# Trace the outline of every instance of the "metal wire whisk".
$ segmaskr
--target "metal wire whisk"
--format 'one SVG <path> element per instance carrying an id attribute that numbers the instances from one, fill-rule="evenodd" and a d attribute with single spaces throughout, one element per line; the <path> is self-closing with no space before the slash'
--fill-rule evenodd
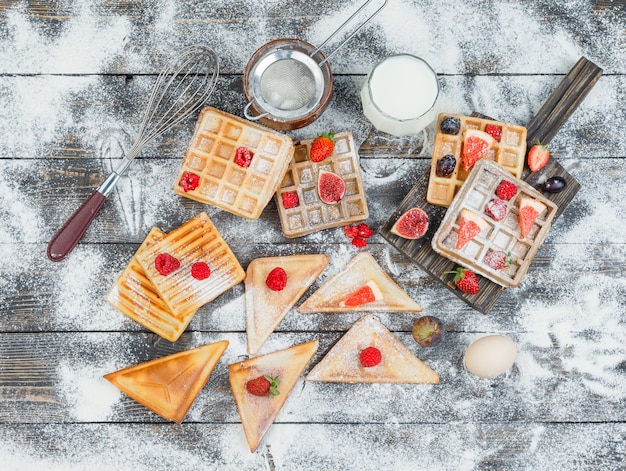
<path id="1" fill-rule="evenodd" d="M 107 178 L 74 213 L 52 239 L 48 245 L 47 254 L 51 261 L 61 261 L 72 251 L 96 216 L 119 179 L 146 145 L 198 111 L 213 92 L 219 72 L 219 62 L 217 56 L 210 48 L 199 45 L 192 45 L 181 50 L 174 61 L 160 73 L 149 98 L 136 140 L 123 159 L 116 168 Z"/>

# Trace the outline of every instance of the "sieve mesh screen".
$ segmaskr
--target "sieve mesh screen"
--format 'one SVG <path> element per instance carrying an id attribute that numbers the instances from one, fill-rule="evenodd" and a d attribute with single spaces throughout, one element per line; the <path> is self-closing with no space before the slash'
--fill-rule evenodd
<path id="1" fill-rule="evenodd" d="M 289 111 L 300 109 L 309 103 L 315 95 L 316 87 L 315 79 L 312 72 L 308 67 L 297 60 L 290 58 L 286 58 L 277 61 L 269 65 L 262 75 L 260 81 L 260 88 L 263 100 L 270 105 L 280 110 Z"/>

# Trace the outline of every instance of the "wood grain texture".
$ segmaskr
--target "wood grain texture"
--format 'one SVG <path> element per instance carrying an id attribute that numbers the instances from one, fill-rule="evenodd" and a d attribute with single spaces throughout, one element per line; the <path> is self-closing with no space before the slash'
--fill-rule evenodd
<path id="1" fill-rule="evenodd" d="M 439 227 L 445 213 L 442 209 L 428 203 L 425 198 L 429 175 L 428 170 L 411 190 L 381 230 L 381 234 L 387 241 L 414 261 L 423 269 L 475 309 L 485 314 L 489 313 L 506 288 L 479 275 L 480 289 L 478 293 L 468 294 L 458 289 L 454 283 L 454 274 L 457 264 L 447 259 L 433 250 L 431 243 L 433 230 Z M 546 146 L 562 126 L 581 103 L 602 74 L 602 70 L 583 56 L 572 68 L 527 126 L 528 131 L 527 148 L 530 149 L 535 141 L 540 141 Z M 554 194 L 544 193 L 546 197 L 555 203 L 558 208 L 555 219 L 565 210 L 580 188 L 580 184 L 553 158 L 541 173 L 533 174 L 526 165 L 522 179 L 539 190 L 538 179 L 547 176 L 562 176 L 568 185 L 564 191 Z M 425 236 L 416 240 L 408 240 L 391 233 L 391 229 L 400 216 L 413 207 L 421 207 L 429 216 L 429 230 Z M 475 112 L 471 115 L 493 119 L 481 113 Z"/>
<path id="2" fill-rule="evenodd" d="M 70 2 L 0 0 L 0 419 L 0 468 L 9 470 L 272 470 L 354 469 L 621 470 L 626 459 L 625 373 L 626 239 L 621 202 L 626 175 L 626 62 L 624 1 L 493 0 L 489 2 L 390 0 L 385 11 L 330 60 L 335 83 L 331 103 L 320 119 L 307 128 L 287 133 L 296 141 L 330 131 L 351 130 L 359 147 L 373 235 L 366 248 L 389 274 L 429 314 L 441 318 L 448 332 L 441 345 L 430 349 L 419 347 L 410 334 L 417 314 L 380 313 L 380 320 L 413 352 L 436 370 L 443 381 L 439 386 L 298 384 L 260 450 L 250 455 L 228 383 L 226 364 L 246 354 L 244 287 L 241 283 L 199 310 L 183 336 L 173 344 L 145 330 L 107 304 L 105 294 L 153 225 L 169 232 L 203 210 L 208 213 L 244 267 L 256 257 L 319 252 L 329 254 L 332 261 L 304 298 L 358 253 L 339 227 L 293 240 L 282 237 L 275 204 L 271 202 L 257 221 L 249 221 L 175 195 L 171 189 L 196 121 L 193 117 L 147 147 L 124 177 L 80 245 L 65 262 L 54 264 L 45 258 L 47 240 L 111 170 L 131 144 L 157 73 L 174 52 L 191 41 L 210 45 L 221 59 L 221 75 L 208 105 L 243 116 L 242 71 L 256 48 L 277 37 L 297 37 L 319 45 L 357 6 L 350 1 L 77 0 Z M 434 124 L 416 136 L 394 137 L 376 131 L 362 113 L 359 92 L 369 70 L 385 56 L 405 51 L 427 59 L 440 76 L 440 111 L 467 114 L 475 110 L 508 122 L 529 123 L 534 116 L 546 114 L 536 133 L 551 137 L 551 172 L 568 172 L 582 185 L 554 225 L 520 288 L 504 291 L 487 316 L 479 314 L 380 235 L 388 219 L 430 166 Z M 167 423 L 108 384 L 101 376 L 119 368 L 225 338 L 232 343 L 181 425 Z M 264 353 L 318 337 L 321 346 L 309 370 L 362 314 L 301 314 L 291 310 L 262 349 Z M 462 359 L 470 341 L 492 332 L 511 336 L 519 350 L 512 372 L 495 380 L 479 380 L 465 373 Z M 573 77 L 588 95 L 564 123 L 541 108 L 582 54 L 605 72 Z M 566 93 L 555 101 L 568 110 L 573 102 Z"/>

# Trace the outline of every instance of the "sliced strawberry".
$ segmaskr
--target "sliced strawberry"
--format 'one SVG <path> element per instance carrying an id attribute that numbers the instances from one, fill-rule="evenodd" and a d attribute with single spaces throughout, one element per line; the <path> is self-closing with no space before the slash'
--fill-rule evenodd
<path id="1" fill-rule="evenodd" d="M 527 162 L 529 167 L 532 172 L 536 172 L 543 168 L 548 163 L 550 156 L 550 151 L 544 146 L 538 143 L 531 147 L 528 153 Z"/>

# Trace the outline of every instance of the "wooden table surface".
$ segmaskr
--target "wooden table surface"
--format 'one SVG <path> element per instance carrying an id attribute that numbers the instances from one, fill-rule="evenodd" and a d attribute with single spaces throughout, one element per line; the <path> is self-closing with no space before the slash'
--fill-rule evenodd
<path id="1" fill-rule="evenodd" d="M 0 469 L 12 470 L 309 469 L 623 469 L 626 458 L 626 137 L 626 13 L 623 1 L 526 0 L 446 1 L 390 0 L 384 12 L 331 58 L 335 88 L 330 106 L 316 123 L 288 134 L 296 141 L 330 129 L 351 131 L 358 142 L 372 228 L 379 230 L 430 164 L 434 125 L 419 135 L 397 138 L 375 131 L 363 115 L 358 94 L 366 74 L 382 57 L 405 51 L 427 59 L 441 79 L 440 111 L 468 114 L 474 111 L 521 125 L 527 124 L 581 55 L 603 68 L 604 74 L 551 142 L 552 155 L 583 185 L 554 226 L 519 289 L 507 289 L 487 316 L 472 309 L 376 234 L 365 247 L 425 311 L 444 320 L 448 334 L 437 348 L 421 348 L 410 336 L 416 314 L 382 313 L 378 317 L 413 352 L 441 375 L 440 385 L 355 385 L 299 382 L 258 452 L 248 452 L 225 367 L 246 353 L 243 283 L 201 308 L 180 340 L 172 344 L 140 327 L 107 304 L 105 295 L 153 225 L 167 232 L 206 210 L 244 267 L 257 256 L 321 252 L 329 254 L 332 262 L 314 288 L 357 253 L 339 227 L 292 240 L 282 236 L 275 203 L 271 202 L 256 222 L 175 195 L 171 189 L 196 120 L 194 116 L 143 151 L 75 251 L 62 263 L 47 261 L 46 243 L 78 205 L 98 186 L 132 142 L 155 76 L 170 54 L 193 42 L 212 47 L 221 59 L 221 74 L 209 105 L 243 116 L 242 70 L 256 48 L 277 37 L 297 37 L 319 45 L 356 7 L 351 1 L 250 0 L 0 1 Z M 166 421 L 122 394 L 101 377 L 109 371 L 222 339 L 231 344 L 181 426 Z M 299 314 L 293 309 L 261 351 L 268 352 L 314 338 L 321 341 L 314 366 L 360 314 Z M 494 380 L 478 380 L 463 370 L 463 355 L 471 340 L 490 333 L 505 333 L 517 342 L 518 356 L 512 372 Z"/>

